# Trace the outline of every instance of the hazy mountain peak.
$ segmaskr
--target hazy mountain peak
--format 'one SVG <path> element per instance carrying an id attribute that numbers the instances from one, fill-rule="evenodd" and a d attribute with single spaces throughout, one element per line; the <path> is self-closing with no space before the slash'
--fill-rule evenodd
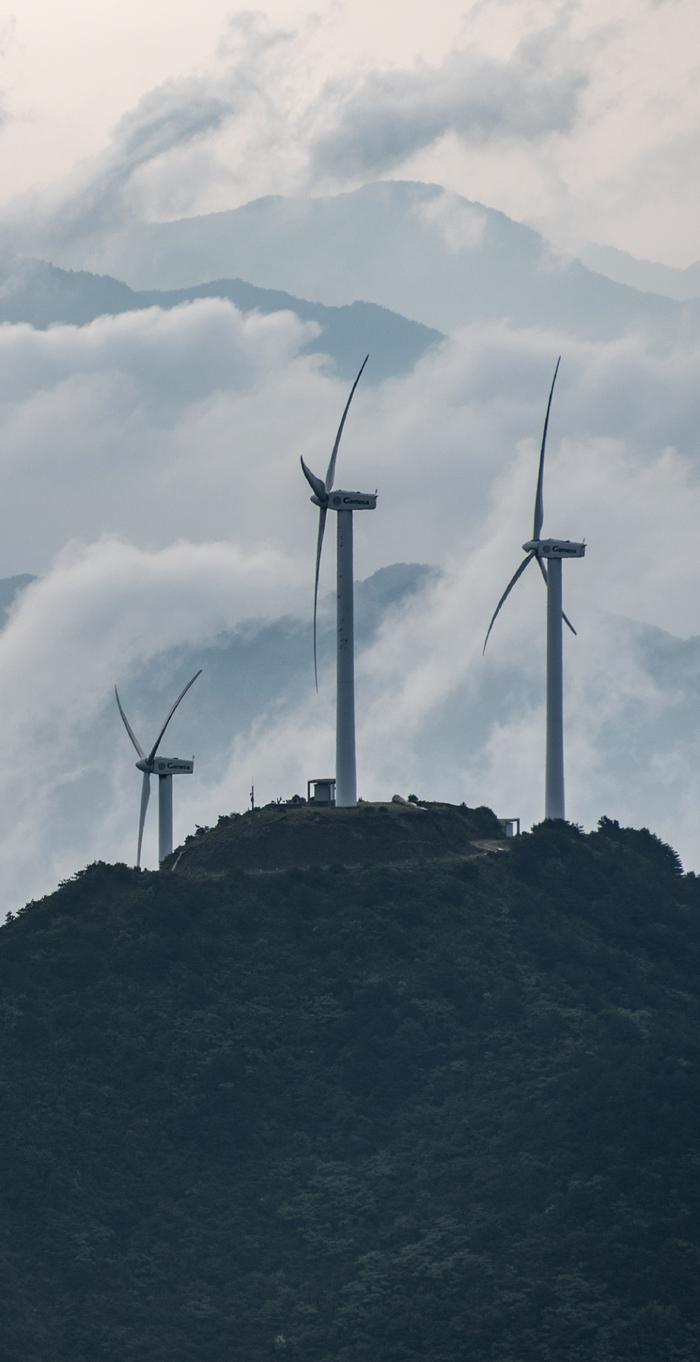
<path id="1" fill-rule="evenodd" d="M 267 196 L 233 210 L 167 222 L 136 225 L 113 241 L 105 240 L 89 261 L 73 258 L 63 262 L 110 270 L 137 289 L 180 289 L 198 278 L 244 277 L 254 284 L 338 306 L 363 298 L 447 333 L 474 322 L 507 319 L 517 326 L 551 327 L 589 338 L 617 336 L 636 326 L 651 330 L 660 341 L 675 336 L 682 322 L 687 331 L 697 326 L 697 313 L 683 311 L 678 303 L 617 283 L 564 256 L 532 229 L 491 208 L 436 185 L 412 181 L 375 181 L 348 192 L 315 198 Z"/>

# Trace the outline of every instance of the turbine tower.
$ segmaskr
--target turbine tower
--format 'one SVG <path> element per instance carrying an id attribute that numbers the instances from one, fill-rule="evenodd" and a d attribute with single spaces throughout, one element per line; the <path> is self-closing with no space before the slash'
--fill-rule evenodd
<path id="1" fill-rule="evenodd" d="M 320 565 L 327 513 L 329 509 L 337 513 L 337 638 L 336 765 L 336 807 L 355 807 L 357 800 L 354 678 L 354 593 L 353 570 L 353 511 L 376 508 L 377 493 L 352 492 L 334 489 L 335 470 L 339 446 L 350 405 L 369 356 L 366 356 L 355 379 L 342 415 L 332 450 L 325 481 L 313 474 L 301 458 L 301 467 L 313 493 L 311 500 L 319 509 L 319 516 L 315 573 L 313 625 L 315 682 L 318 691 L 317 613 Z"/>
<path id="2" fill-rule="evenodd" d="M 148 755 L 144 752 L 133 731 L 123 708 L 116 685 L 114 686 L 116 700 L 120 714 L 129 737 L 139 756 L 136 766 L 143 774 L 138 831 L 137 856 L 137 868 L 140 868 L 143 834 L 150 793 L 151 774 L 157 774 L 159 783 L 159 865 L 171 854 L 173 847 L 173 819 L 172 778 L 174 774 L 193 773 L 194 759 L 190 760 L 175 758 L 157 757 L 157 751 L 168 725 L 184 696 L 201 673 L 201 668 L 183 688 L 172 706 Z"/>
<path id="3" fill-rule="evenodd" d="M 502 595 L 491 619 L 484 643 L 484 653 L 496 618 L 513 587 L 532 560 L 536 561 L 547 588 L 546 701 L 546 750 L 545 819 L 565 819 L 563 703 L 563 620 L 573 634 L 577 632 L 562 609 L 562 561 L 567 558 L 583 558 L 586 544 L 566 540 L 541 538 L 544 514 L 543 503 L 543 486 L 545 451 L 552 399 L 561 357 L 558 358 L 548 398 L 540 452 L 532 538 L 522 545 L 526 555 Z"/>

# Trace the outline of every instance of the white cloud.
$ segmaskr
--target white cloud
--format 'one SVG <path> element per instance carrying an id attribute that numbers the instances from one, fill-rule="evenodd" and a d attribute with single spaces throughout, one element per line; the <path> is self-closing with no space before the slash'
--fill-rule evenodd
<path id="1" fill-rule="evenodd" d="M 108 52 L 100 51 L 104 85 L 90 72 L 90 86 L 56 135 L 55 106 L 63 100 L 37 52 L 36 110 L 13 122 L 16 174 L 29 195 L 6 212 L 4 238 L 26 253 L 64 252 L 69 237 L 79 240 L 86 261 L 91 246 L 136 220 L 185 216 L 239 205 L 262 194 L 319 193 L 380 174 L 431 181 L 535 224 L 569 249 L 590 238 L 683 265 L 695 257 L 699 223 L 693 164 L 700 122 L 700 92 L 695 71 L 700 11 L 689 5 L 620 0 L 613 17 L 602 0 L 550 7 L 539 0 L 444 5 L 429 17 L 385 7 L 321 5 L 316 13 L 284 0 L 270 0 L 264 12 L 236 14 L 217 45 L 209 17 L 188 52 L 174 43 L 169 68 L 161 53 L 151 63 L 156 79 L 123 80 L 106 102 L 103 86 L 113 79 Z M 73 171 L 47 195 L 45 185 L 54 172 L 57 140 L 76 146 Z M 86 110 L 103 126 L 103 106 L 119 109 L 111 136 L 99 151 Z M 43 183 L 26 186 L 27 164 L 43 166 Z M 174 13 L 190 11 L 192 0 L 177 0 Z M 32 83 L 25 59 L 19 84 Z M 86 71 L 75 71 L 75 100 Z"/>
<path id="2" fill-rule="evenodd" d="M 437 226 L 442 233 L 445 242 L 449 249 L 456 253 L 479 246 L 482 242 L 486 226 L 486 216 L 477 206 L 445 191 L 416 205 L 416 214 L 427 224 Z"/>
<path id="3" fill-rule="evenodd" d="M 496 57 L 472 46 L 450 53 L 439 65 L 429 66 L 421 61 L 409 69 L 377 69 L 354 78 L 348 76 L 323 90 L 322 109 L 316 110 L 319 129 L 311 141 L 312 166 L 325 175 L 360 177 L 385 173 L 403 165 L 412 154 L 431 146 L 451 131 L 466 144 L 531 141 L 545 138 L 555 132 L 569 131 L 576 122 L 578 99 L 587 81 L 585 48 L 572 46 L 562 22 L 528 32 L 510 53 Z"/>
<path id="4" fill-rule="evenodd" d="M 229 544 L 196 545 L 181 542 L 151 553 L 114 539 L 84 547 L 68 545 L 43 579 L 26 590 L 0 637 L 0 707 L 5 715 L 0 801 L 3 813 L 0 837 L 0 874 L 5 898 L 39 892 L 86 859 L 131 858 L 133 817 L 128 783 L 135 787 L 136 775 L 126 773 L 133 755 L 115 720 L 111 689 L 116 680 L 127 698 L 134 670 L 184 642 L 195 648 L 252 617 L 264 618 L 296 603 L 302 586 L 294 563 L 268 548 L 251 555 Z M 185 705 L 171 727 L 174 738 L 188 730 Z M 173 699 L 185 677 L 173 677 Z M 150 716 L 155 732 L 162 714 Z"/>
<path id="5" fill-rule="evenodd" d="M 146 90 L 134 104 L 122 112 L 103 150 L 80 162 L 59 182 L 31 187 L 7 208 L 3 235 L 5 252 L 48 254 L 62 250 L 67 242 L 79 243 L 87 256 L 92 240 L 112 237 L 126 220 L 164 210 L 166 216 L 191 208 L 194 195 L 220 176 L 232 193 L 238 180 L 232 165 L 238 155 L 255 158 L 271 157 L 278 136 L 287 141 L 284 73 L 292 40 L 308 31 L 308 22 L 295 34 L 268 22 L 263 15 L 245 11 L 230 18 L 224 37 L 204 68 L 187 75 L 179 73 Z M 229 165 L 220 161 L 217 145 L 228 144 Z"/>
<path id="6" fill-rule="evenodd" d="M 0 328 L 0 406 L 5 434 L 0 462 L 5 493 L 17 510 L 3 545 L 2 560 L 9 574 L 21 562 L 38 572 L 66 540 L 107 532 L 139 536 L 143 542 L 160 546 L 179 536 L 214 538 L 236 534 L 248 543 L 246 493 L 265 511 L 272 538 L 285 510 L 281 501 L 269 496 L 279 467 L 288 478 L 295 461 L 287 443 L 286 413 L 300 421 L 299 389 L 333 389 L 318 373 L 320 360 L 298 359 L 298 349 L 311 332 L 290 314 L 242 315 L 221 300 L 205 300 L 170 312 L 155 309 L 99 320 L 86 327 L 57 327 L 41 332 L 26 326 Z M 264 483 L 260 468 L 261 439 L 265 441 Z M 263 431 L 259 427 L 261 412 L 267 413 Z"/>

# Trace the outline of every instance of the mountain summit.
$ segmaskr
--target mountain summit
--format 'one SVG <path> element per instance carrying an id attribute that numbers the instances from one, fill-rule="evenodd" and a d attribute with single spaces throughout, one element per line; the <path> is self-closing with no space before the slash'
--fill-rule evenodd
<path id="1" fill-rule="evenodd" d="M 178 289 L 197 279 L 240 275 L 265 288 L 280 289 L 335 306 L 363 298 L 447 333 L 473 322 L 506 318 L 519 326 L 552 327 L 589 338 L 617 336 L 634 327 L 649 328 L 657 338 L 675 338 L 681 325 L 692 330 L 699 324 L 696 303 L 681 303 L 620 284 L 559 253 L 531 229 L 490 208 L 433 184 L 385 180 L 348 193 L 316 198 L 263 197 L 235 210 L 175 221 L 133 226 L 113 242 L 106 241 L 85 260 L 78 246 L 58 263 L 110 271 L 139 289 Z"/>
<path id="2" fill-rule="evenodd" d="M 397 865 L 370 855 L 371 864 L 271 865 L 280 834 L 273 820 L 247 870 L 219 855 L 228 824 L 194 838 L 199 873 L 149 873 L 96 864 L 0 929 L 0 1093 L 3 1103 L 2 1313 L 0 1351 L 9 1362 L 147 1362 L 262 1362 L 284 1356 L 310 1362 L 482 1362 L 696 1362 L 699 1336 L 700 1179 L 696 1154 L 700 1064 L 700 892 L 671 849 L 652 835 L 604 820 L 592 835 L 558 822 L 489 849 L 472 841 L 492 815 L 455 809 L 444 816 L 464 820 L 465 841 Z M 357 810 L 358 829 L 392 815 Z M 412 828 L 441 811 L 399 813 Z"/>

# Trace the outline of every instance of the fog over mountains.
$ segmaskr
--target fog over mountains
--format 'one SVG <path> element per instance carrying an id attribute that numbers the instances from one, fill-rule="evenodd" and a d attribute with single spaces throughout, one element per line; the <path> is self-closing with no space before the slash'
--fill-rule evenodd
<path id="1" fill-rule="evenodd" d="M 388 180 L 330 197 L 305 198 L 264 197 L 233 211 L 170 222 L 137 225 L 104 240 L 64 247 L 56 263 L 106 270 L 138 289 L 179 289 L 205 278 L 234 276 L 336 306 L 364 298 L 445 332 L 481 320 L 507 319 L 520 326 L 557 327 L 581 337 L 609 338 L 641 326 L 661 339 L 672 340 L 686 327 L 696 334 L 700 321 L 700 305 L 680 303 L 604 277 L 578 261 L 565 258 L 534 231 L 496 211 L 433 185 Z"/>
<path id="2" fill-rule="evenodd" d="M 371 350 L 373 361 L 368 380 L 376 382 L 409 369 L 430 346 L 444 339 L 439 332 L 370 303 L 356 302 L 346 306 L 328 307 L 275 290 L 256 287 L 238 279 L 220 279 L 185 289 L 136 291 L 108 275 L 96 275 L 86 271 L 67 271 L 42 261 L 17 262 L 7 273 L 0 294 L 0 323 L 27 323 L 39 329 L 58 324 L 84 325 L 102 316 L 113 316 L 154 307 L 166 310 L 207 298 L 226 299 L 243 313 L 254 311 L 263 315 L 285 311 L 314 326 L 314 333 L 302 348 L 303 353 L 321 353 L 332 357 L 342 377 L 355 376 L 358 355 L 365 347 Z"/>
<path id="3" fill-rule="evenodd" d="M 175 790 L 175 837 L 246 803 L 252 779 L 261 798 L 287 797 L 333 765 L 332 594 L 323 597 L 321 695 L 312 685 L 310 615 L 315 526 L 297 456 L 323 471 L 351 374 L 368 348 L 371 359 L 344 436 L 341 477 L 379 490 L 379 514 L 357 529 L 360 789 L 370 799 L 410 790 L 536 820 L 542 813 L 544 598 L 541 582 L 524 583 L 481 659 L 484 629 L 529 531 L 544 402 L 556 355 L 564 354 L 550 430 L 544 531 L 590 540 L 586 561 L 566 569 L 566 600 L 580 637 L 567 641 L 567 756 L 570 817 L 591 826 L 602 813 L 653 826 L 697 866 L 696 810 L 700 799 L 697 525 L 700 514 L 698 306 L 625 286 L 559 255 L 531 230 L 433 185 L 396 182 L 320 199 L 262 199 L 235 211 L 172 223 L 134 224 L 99 242 L 59 234 L 45 261 L 6 261 L 0 304 L 2 463 L 6 516 L 0 572 L 39 576 L 7 584 L 0 605 L 22 586 L 0 637 L 0 701 L 6 718 L 1 790 L 0 882 L 12 907 L 94 858 L 133 860 L 138 780 L 112 699 L 117 680 L 129 713 L 147 736 L 190 674 L 205 669 L 172 728 L 175 755 L 196 754 L 196 772 Z M 330 553 L 322 574 L 325 593 L 334 580 Z M 152 828 L 145 843 L 147 865 L 156 845 Z"/>
<path id="4" fill-rule="evenodd" d="M 291 614 L 278 618 L 252 617 L 193 646 L 184 640 L 141 660 L 112 666 L 131 722 L 142 742 L 148 742 L 184 681 L 202 666 L 202 676 L 173 721 L 166 745 L 168 755 L 196 756 L 195 775 L 175 782 L 175 843 L 193 829 L 246 804 L 252 783 L 259 803 L 306 793 L 306 780 L 332 767 L 332 715 L 335 636 L 333 596 L 328 592 L 321 601 L 319 636 L 321 694 L 312 699 L 311 626 L 308 615 Z M 584 727 L 573 718 L 573 752 L 585 771 L 570 781 L 578 818 L 593 822 L 597 808 L 618 806 L 622 787 L 635 821 L 660 826 L 675 815 L 692 861 L 690 830 L 674 800 L 681 751 L 694 728 L 700 682 L 700 638 L 683 639 L 600 611 L 586 618 L 583 685 L 577 678 L 578 657 L 571 657 L 573 704 L 597 713 L 593 761 L 584 755 Z M 531 806 L 535 811 L 542 800 L 538 734 L 522 748 L 534 713 L 542 722 L 541 648 L 526 670 L 510 650 L 504 662 L 497 654 L 466 682 L 437 696 L 422 722 L 391 738 L 386 752 L 375 754 L 361 731 L 361 793 L 368 797 L 417 791 L 420 797 L 443 796 L 473 804 L 485 790 L 501 816 L 522 816 L 521 774 L 511 763 L 530 762 Z M 108 856 L 133 861 L 140 779 L 118 717 L 111 686 L 106 681 L 79 714 L 67 716 L 60 743 L 62 779 L 49 758 L 35 770 L 27 796 L 41 813 L 40 846 L 45 865 L 32 865 L 35 843 L 24 849 L 11 836 L 5 840 L 2 870 L 30 894 L 69 872 L 71 865 Z M 446 584 L 437 570 L 418 564 L 396 564 L 357 584 L 357 607 L 360 693 L 365 713 L 383 705 L 385 687 L 372 662 L 388 637 L 439 608 Z M 604 697 L 599 688 L 612 649 L 618 660 L 620 695 Z M 32 579 L 0 580 L 0 599 L 22 608 L 22 593 Z M 493 734 L 508 722 L 513 748 L 509 758 L 505 740 L 497 757 L 501 779 L 493 780 Z M 144 865 L 155 866 L 156 822 L 153 810 L 144 841 Z M 49 739 L 52 727 L 39 729 Z"/>

